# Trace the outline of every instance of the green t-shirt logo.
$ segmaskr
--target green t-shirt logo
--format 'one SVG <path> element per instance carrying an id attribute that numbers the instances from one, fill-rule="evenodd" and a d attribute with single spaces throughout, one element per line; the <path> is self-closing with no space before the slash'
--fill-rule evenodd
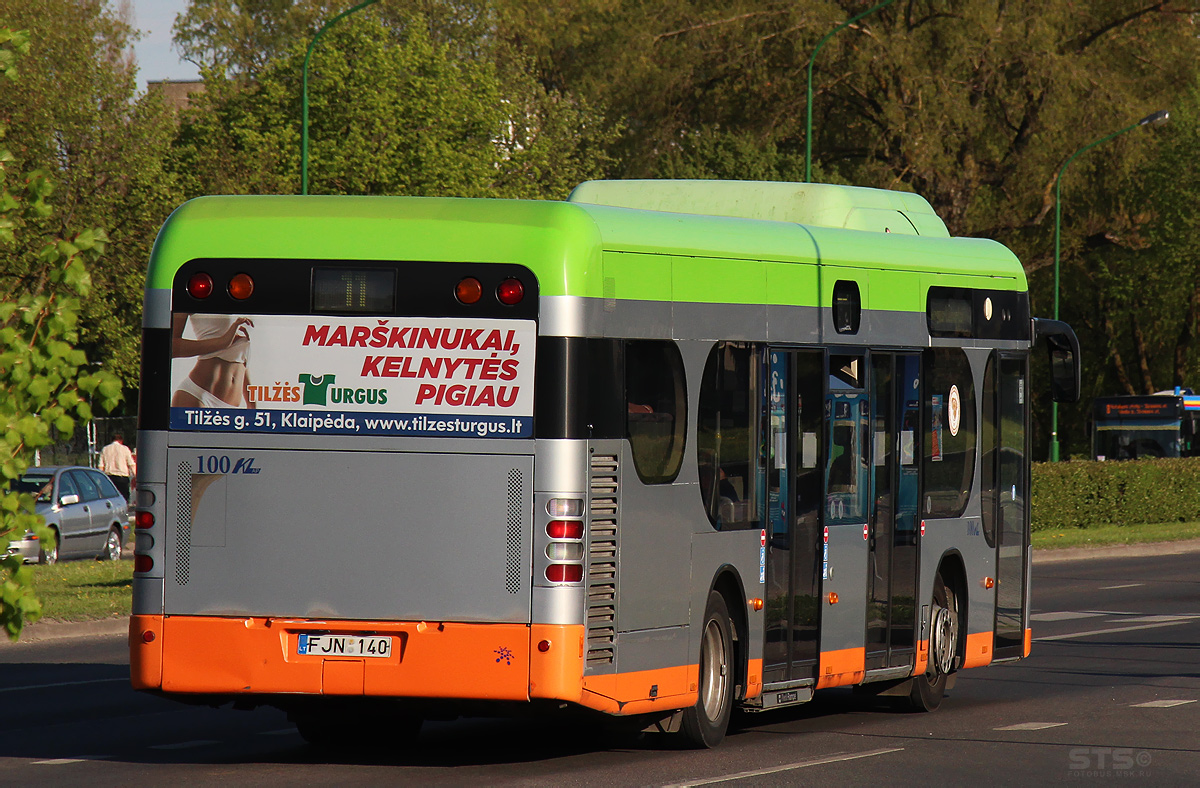
<path id="1" fill-rule="evenodd" d="M 327 389 L 335 380 L 335 374 L 326 374 L 314 376 L 307 373 L 298 375 L 298 380 L 304 385 L 303 404 L 308 405 L 327 405 Z"/>

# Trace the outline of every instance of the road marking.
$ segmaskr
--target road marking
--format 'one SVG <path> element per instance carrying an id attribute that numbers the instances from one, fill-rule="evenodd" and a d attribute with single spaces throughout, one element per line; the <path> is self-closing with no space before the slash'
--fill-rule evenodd
<path id="1" fill-rule="evenodd" d="M 34 761 L 31 765 L 65 765 L 75 763 L 100 760 L 106 760 L 112 756 L 102 755 L 100 756 L 83 756 L 72 758 L 63 758 Z"/>
<path id="2" fill-rule="evenodd" d="M 0 688 L 0 693 L 22 691 L 27 691 L 63 687 L 102 683 L 119 682 L 129 683 L 129 677 L 122 677 L 120 678 L 115 678 L 88 680 L 62 682 L 38 685 L 30 685 L 15 687 L 10 687 Z"/>
<path id="3" fill-rule="evenodd" d="M 1062 621 L 1096 617 L 1103 615 L 1103 613 L 1093 612 L 1065 611 L 1031 614 L 1029 618 L 1033 621 L 1048 622 Z"/>
<path id="4" fill-rule="evenodd" d="M 1135 708 L 1169 708 L 1196 702 L 1194 699 L 1165 699 L 1136 704 L 1131 705 Z"/>
<path id="5" fill-rule="evenodd" d="M 1063 726 L 1069 724 L 1065 722 L 1026 722 L 1007 726 L 994 728 L 995 731 L 1034 731 Z"/>
<path id="6" fill-rule="evenodd" d="M 1194 615 L 1185 614 L 1181 615 L 1149 615 L 1125 619 L 1123 620 L 1132 623 L 1153 623 L 1180 622 L 1200 618 L 1200 615 Z"/>
<path id="7" fill-rule="evenodd" d="M 1102 587 L 1098 590 L 1113 590 L 1130 588 L 1141 587 L 1145 585 L 1142 583 L 1131 583 L 1129 584 L 1125 584 Z"/>
<path id="8" fill-rule="evenodd" d="M 835 753 L 825 757 L 798 762 L 781 766 L 737 773 L 720 777 L 692 781 L 667 785 L 663 788 L 689 788 L 752 778 L 831 763 L 854 760 L 902 751 L 905 748 L 889 748 L 855 753 Z"/>
<path id="9" fill-rule="evenodd" d="M 150 749 L 163 750 L 176 750 L 194 748 L 216 744 L 219 743 L 215 740 L 194 740 L 170 744 L 156 745 L 151 746 Z"/>
<path id="10" fill-rule="evenodd" d="M 1133 626 L 1121 627 L 1058 635 L 1037 637 L 1033 640 L 1039 642 L 1060 640 L 1123 632 L 1181 625 L 1192 622 L 1188 620 L 1179 620 Z"/>

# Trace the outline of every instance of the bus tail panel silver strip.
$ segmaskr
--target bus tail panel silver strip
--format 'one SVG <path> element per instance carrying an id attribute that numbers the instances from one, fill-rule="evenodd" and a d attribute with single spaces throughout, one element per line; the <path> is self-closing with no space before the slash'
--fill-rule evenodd
<path id="1" fill-rule="evenodd" d="M 587 608 L 587 646 L 586 663 L 589 668 L 614 664 L 615 656 L 617 565 L 617 518 L 619 491 L 618 461 L 615 455 L 592 455 L 588 521 Z"/>

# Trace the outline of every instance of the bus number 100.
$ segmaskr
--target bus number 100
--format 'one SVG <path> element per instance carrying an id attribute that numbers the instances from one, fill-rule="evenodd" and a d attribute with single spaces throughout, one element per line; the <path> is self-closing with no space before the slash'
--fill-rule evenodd
<path id="1" fill-rule="evenodd" d="M 228 456 L 216 455 L 198 455 L 198 472 L 214 474 L 219 473 L 229 473 L 231 469 L 231 461 Z"/>

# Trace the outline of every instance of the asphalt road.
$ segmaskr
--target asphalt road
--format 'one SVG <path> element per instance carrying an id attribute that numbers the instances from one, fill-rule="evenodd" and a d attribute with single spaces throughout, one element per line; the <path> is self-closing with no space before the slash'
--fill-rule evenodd
<path id="1" fill-rule="evenodd" d="M 129 690 L 124 638 L 112 635 L 0 647 L 0 784 L 41 785 L 217 784 L 293 784 L 598 785 L 925 785 L 1090 783 L 1116 781 L 1193 786 L 1200 775 L 1200 553 L 1036 563 L 1034 575 L 1034 651 L 1028 660 L 964 672 L 936 714 L 907 714 L 884 702 L 833 689 L 798 709 L 740 717 L 737 728 L 716 751 L 679 751 L 663 740 L 559 720 L 464 720 L 427 724 L 414 748 L 333 756 L 308 747 L 279 711 L 193 708 Z"/>

